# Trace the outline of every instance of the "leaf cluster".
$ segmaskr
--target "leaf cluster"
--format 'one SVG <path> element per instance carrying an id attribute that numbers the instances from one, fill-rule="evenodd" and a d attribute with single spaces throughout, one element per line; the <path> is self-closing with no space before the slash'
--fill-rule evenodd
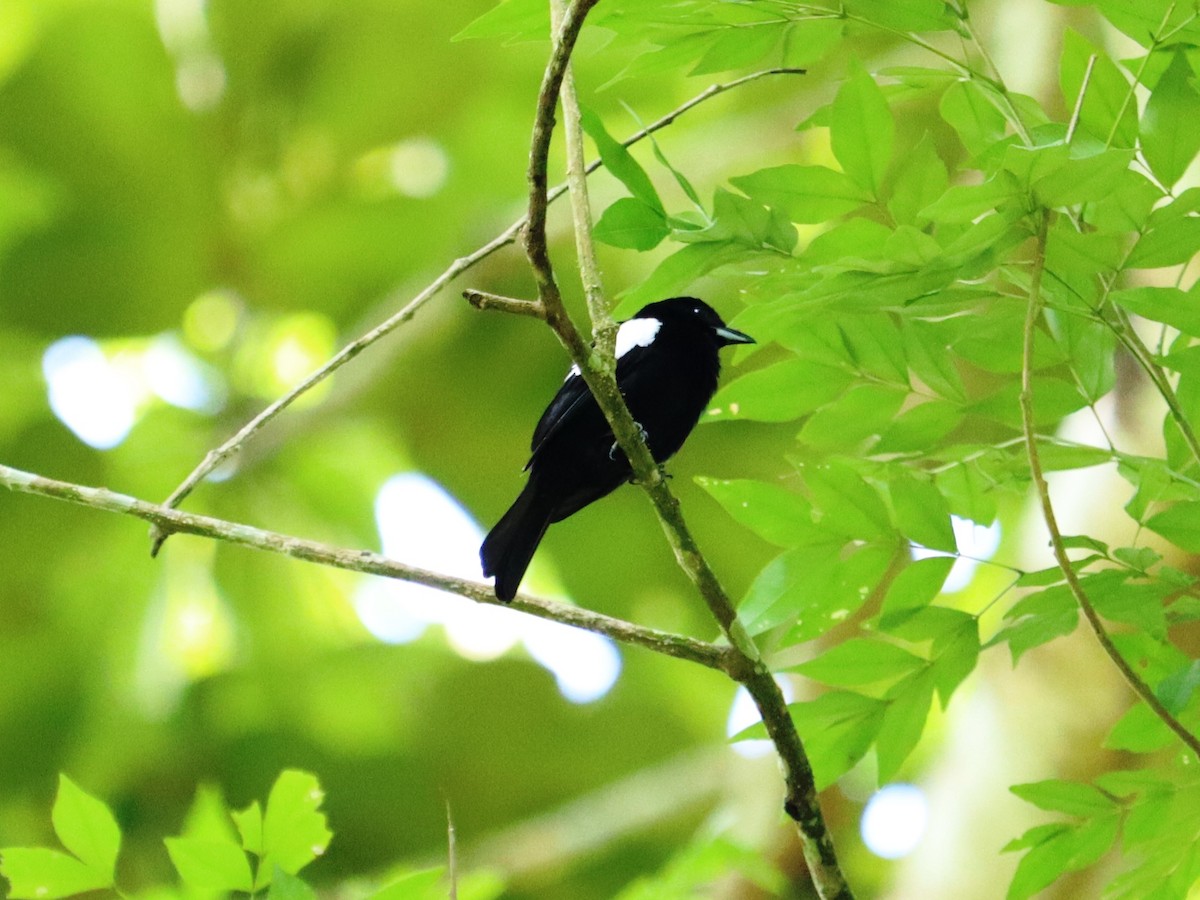
<path id="1" fill-rule="evenodd" d="M 1200 449 L 1193 424 L 1200 415 L 1200 316 L 1186 266 L 1200 251 L 1198 189 L 1180 187 L 1200 148 L 1200 91 L 1190 50 L 1200 25 L 1188 4 L 1083 2 L 1144 47 L 1143 55 L 1118 61 L 1075 30 L 1063 34 L 1058 109 L 1009 89 L 979 43 L 967 3 L 896 2 L 611 5 L 600 26 L 651 44 L 616 77 L 635 78 L 669 67 L 696 75 L 763 63 L 808 64 L 838 50 L 851 54 L 864 34 L 886 35 L 926 53 L 930 64 L 896 66 L 873 73 L 852 57 L 834 97 L 798 125 L 810 158 L 729 176 L 705 204 L 689 179 L 656 148 L 654 159 L 687 205 L 670 210 L 647 170 L 590 114 L 586 124 L 608 172 L 628 191 L 600 216 L 595 237 L 615 248 L 644 252 L 678 244 L 622 302 L 623 311 L 696 284 L 733 285 L 748 304 L 736 325 L 760 337 L 760 347 L 741 354 L 748 369 L 720 390 L 706 419 L 793 426 L 789 469 L 775 481 L 702 478 L 700 484 L 736 522 L 778 549 L 739 603 L 739 619 L 782 662 L 813 641 L 816 655 L 802 664 L 778 663 L 830 688 L 791 709 L 822 788 L 874 751 L 879 780 L 895 778 L 922 737 L 935 696 L 944 708 L 986 648 L 1007 645 L 1015 665 L 1028 650 L 1073 632 L 1080 623 L 1080 591 L 1113 634 L 1112 643 L 1185 730 L 1200 727 L 1196 664 L 1177 642 L 1178 629 L 1197 619 L 1196 579 L 1143 541 L 1148 531 L 1188 554 L 1200 550 Z M 1113 547 L 1089 535 L 1063 536 L 1076 586 L 1060 568 L 1012 573 L 1000 596 L 1014 596 L 997 625 L 982 619 L 996 602 L 945 597 L 942 587 L 959 550 L 953 520 L 989 526 L 1035 485 L 1035 462 L 1043 472 L 1108 466 L 1128 482 L 1132 493 L 1124 510 L 1137 536 L 1130 546 Z M 1107 854 L 1124 822 L 1125 872 L 1112 885 L 1120 897 L 1163 878 L 1181 898 L 1200 875 L 1187 851 L 1197 820 L 1177 806 L 1169 838 L 1136 826 L 1149 797 L 1188 792 L 1187 779 L 1148 763 L 1147 784 L 1116 792 L 1124 772 L 1075 789 L 1056 782 L 1013 790 L 1040 807 L 1076 815 L 1078 822 L 1035 829 L 1008 848 L 1025 852 L 1010 894 L 1022 898 Z M 1159 398 L 1165 452 L 1160 457 L 1127 451 L 1106 432 L 1098 405 L 1114 393 L 1119 359 L 1131 359 Z M 1108 746 L 1140 754 L 1164 749 L 1176 738 L 1148 708 L 1137 704 L 1113 729 Z M 1075 413 L 1096 418 L 1102 438 L 1081 444 L 1058 437 L 1059 424 Z M 476 27 L 496 31 L 526 3 L 508 0 Z M 954 33 L 977 52 L 942 51 L 944 33 Z M 1147 343 L 1135 319 L 1156 330 Z"/>

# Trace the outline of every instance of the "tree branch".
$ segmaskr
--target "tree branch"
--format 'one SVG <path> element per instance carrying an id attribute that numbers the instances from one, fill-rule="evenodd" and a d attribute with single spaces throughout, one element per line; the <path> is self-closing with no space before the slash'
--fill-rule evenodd
<path id="1" fill-rule="evenodd" d="M 586 346 L 566 312 L 549 258 L 546 233 L 547 163 L 555 110 L 571 53 L 586 15 L 597 0 L 575 0 L 564 13 L 541 85 L 532 136 L 528 177 L 530 187 L 528 225 L 524 233 L 526 251 L 549 323 L 573 359 L 606 418 L 639 483 L 648 492 L 679 565 L 691 579 L 734 649 L 732 657 L 739 662 L 732 676 L 746 687 L 758 708 L 783 765 L 787 793 L 784 809 L 797 823 L 810 873 L 821 898 L 847 900 L 853 896 L 843 876 L 819 805 L 811 766 L 781 691 L 738 618 L 734 606 L 687 528 L 677 501 L 652 456 L 617 387 L 612 352 Z M 577 243 L 590 248 L 590 212 L 579 212 L 579 204 L 586 205 L 586 195 L 576 192 L 576 229 L 589 230 L 588 235 L 577 234 Z M 571 186 L 582 185 L 581 153 L 567 153 L 573 168 Z M 565 114 L 578 116 L 578 108 L 564 97 Z M 604 308 L 599 325 L 602 331 L 609 312 Z M 595 263 L 583 253 L 581 268 Z M 596 274 L 584 271 L 585 285 Z"/>
<path id="2" fill-rule="evenodd" d="M 525 315 L 545 320 L 545 310 L 538 301 L 530 301 L 507 297 L 473 289 L 463 290 L 463 296 L 471 306 L 479 310 L 496 310 L 521 315 Z"/>
<path id="3" fill-rule="evenodd" d="M 55 480 L 0 464 L 0 485 L 11 490 L 56 499 L 99 510 L 133 516 L 171 532 L 183 532 L 342 569 L 405 581 L 443 590 L 480 603 L 500 605 L 490 585 L 406 565 L 370 551 L 347 549 L 206 516 L 191 514 L 104 489 Z M 728 649 L 688 637 L 641 626 L 623 620 L 560 603 L 521 594 L 510 604 L 512 609 L 605 635 L 617 641 L 728 672 L 732 663 Z"/>
<path id="4" fill-rule="evenodd" d="M 1036 324 L 1042 310 L 1041 284 L 1046 262 L 1046 248 L 1049 214 L 1042 210 L 1036 240 L 1028 308 L 1024 325 L 1020 404 L 1023 431 L 1030 471 L 1057 565 L 1100 646 L 1125 679 L 1133 691 L 1184 743 L 1200 759 L 1200 740 L 1176 719 L 1124 658 L 1107 633 L 1099 615 L 1070 563 L 1052 504 L 1038 449 L 1033 406 L 1032 370 Z"/>

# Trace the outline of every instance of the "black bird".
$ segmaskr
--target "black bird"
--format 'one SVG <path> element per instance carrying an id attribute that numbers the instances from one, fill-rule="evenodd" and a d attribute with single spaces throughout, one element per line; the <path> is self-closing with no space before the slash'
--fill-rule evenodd
<path id="1" fill-rule="evenodd" d="M 495 594 L 504 603 L 512 600 L 535 551 L 550 524 L 561 521 L 630 480 L 632 469 L 587 385 L 574 366 L 539 421 L 532 437 L 528 481 L 517 499 L 484 540 L 480 552 L 484 576 L 495 576 Z M 617 383 L 634 420 L 640 425 L 653 458 L 661 465 L 681 447 L 715 392 L 720 366 L 718 350 L 725 345 L 755 342 L 750 336 L 726 326 L 716 312 L 703 301 L 688 296 L 651 303 L 620 325 L 615 342 Z"/>

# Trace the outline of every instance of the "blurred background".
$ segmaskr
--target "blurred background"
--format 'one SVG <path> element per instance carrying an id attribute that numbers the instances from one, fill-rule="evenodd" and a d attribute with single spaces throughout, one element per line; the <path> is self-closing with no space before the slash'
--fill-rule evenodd
<path id="1" fill-rule="evenodd" d="M 343 345 L 399 308 L 454 260 L 484 244 L 523 213 L 529 124 L 548 45 L 540 41 L 450 40 L 492 4 L 367 0 L 5 0 L 0 18 L 0 463 L 159 501 L 215 446 Z M 309 873 L 319 886 L 445 860 L 447 802 L 466 869 L 496 869 L 512 897 L 603 898 L 662 866 L 697 834 L 727 834 L 795 875 L 802 865 L 780 810 L 781 786 L 773 758 L 724 739 L 750 721 L 730 682 L 714 673 L 586 634 L 416 589 L 178 535 L 152 561 L 145 527 L 129 519 L 0 492 L 0 845 L 52 843 L 48 814 L 59 770 L 112 803 L 127 834 L 120 877 L 133 891 L 172 878 L 160 838 L 178 832 L 198 783 L 217 784 L 234 807 L 264 796 L 281 767 L 305 767 L 322 778 L 334 843 Z M 399 330 L 290 409 L 186 502 L 185 508 L 477 578 L 477 542 L 519 490 L 530 432 L 567 366 L 550 332 L 532 320 L 471 311 L 458 295 L 467 286 L 525 298 L 534 292 L 521 252 L 509 247 L 472 269 Z M 675 565 L 641 494 L 625 490 L 550 532 L 525 587 L 640 623 L 712 639 L 716 630 Z M 811 65 L 810 75 L 767 77 L 705 103 L 659 135 L 660 146 L 706 197 L 730 175 L 826 152 L 793 128 L 834 92 L 847 62 L 799 47 L 788 62 Z M 739 596 L 773 551 L 727 519 L 693 476 L 770 478 L 783 470 L 794 427 L 725 422 L 698 430 L 670 470 L 694 531 L 733 595 Z M 634 53 L 599 29 L 585 34 L 577 64 L 584 100 L 619 138 L 742 69 L 613 79 Z M 868 848 L 858 830 L 873 778 L 859 769 L 825 796 L 840 850 L 865 896 L 895 880 L 897 863 L 925 834 L 928 791 L 892 793 L 891 841 Z M 979 9 L 1011 86 L 1044 98 L 1058 78 L 1045 64 L 1068 11 L 1033 1 Z M 971 680 L 945 722 L 935 718 L 911 776 L 958 752 L 977 762 L 981 743 L 1002 759 L 1006 655 Z M 609 292 L 635 287 L 661 255 L 600 248 Z M 551 220 L 560 281 L 580 309 L 564 207 Z M 693 287 L 729 320 L 739 312 L 737 280 L 712 276 Z M 989 859 L 1021 827 L 1007 822 L 966 856 Z M 862 55 L 897 63 L 913 55 L 879 39 L 859 45 Z M 603 173 L 593 180 L 597 210 L 622 191 Z M 727 896 L 765 896 L 744 880 L 730 880 Z M 995 552 L 999 532 L 978 536 L 981 555 Z M 956 732 L 952 715 L 962 707 L 976 718 Z M 943 843 L 936 855 L 953 872 L 953 848 Z"/>

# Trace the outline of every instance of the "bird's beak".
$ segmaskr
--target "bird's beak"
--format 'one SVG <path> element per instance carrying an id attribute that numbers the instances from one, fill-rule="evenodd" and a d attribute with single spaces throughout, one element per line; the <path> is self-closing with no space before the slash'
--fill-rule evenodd
<path id="1" fill-rule="evenodd" d="M 722 346 L 732 344 L 752 344 L 756 343 L 755 339 L 744 333 L 726 326 L 722 326 L 715 329 L 716 334 L 720 340 Z"/>

